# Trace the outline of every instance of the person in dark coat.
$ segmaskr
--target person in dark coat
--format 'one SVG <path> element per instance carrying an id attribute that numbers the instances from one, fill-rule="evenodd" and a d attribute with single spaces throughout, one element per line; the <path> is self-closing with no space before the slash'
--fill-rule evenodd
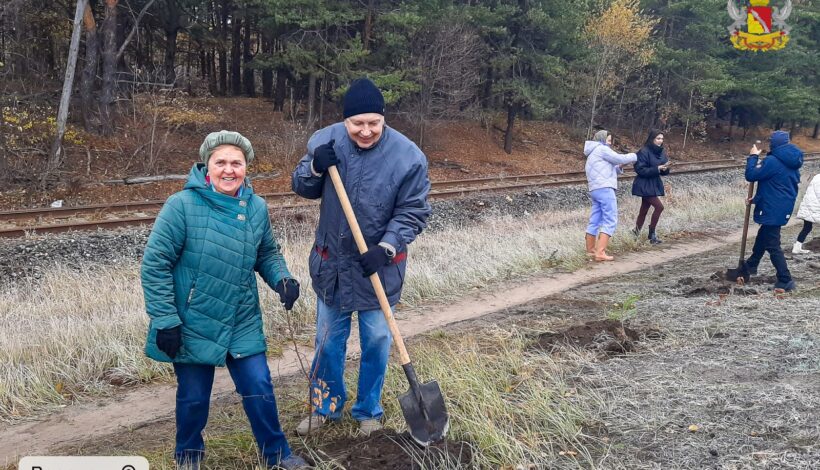
<path id="1" fill-rule="evenodd" d="M 653 208 L 653 213 L 650 221 L 648 238 L 651 244 L 659 244 L 663 242 L 657 237 L 656 229 L 660 216 L 665 208 L 659 197 L 665 195 L 664 188 L 661 176 L 669 174 L 669 159 L 666 151 L 663 146 L 664 136 L 660 130 L 651 130 L 644 145 L 637 154 L 637 161 L 634 165 L 636 175 L 632 187 L 632 195 L 642 197 L 641 206 L 636 221 L 636 225 L 632 232 L 639 237 L 647 215 L 650 208 Z"/>
<path id="2" fill-rule="evenodd" d="M 746 266 L 751 274 L 755 275 L 759 264 L 765 252 L 769 252 L 771 261 L 777 272 L 776 289 L 782 289 L 787 292 L 795 289 L 796 285 L 791 276 L 781 245 L 780 237 L 781 227 L 787 224 L 791 216 L 798 193 L 798 187 L 800 180 L 800 171 L 803 161 L 803 152 L 797 147 L 789 142 L 789 133 L 782 131 L 775 131 L 770 138 L 770 150 L 766 156 L 760 157 L 761 150 L 754 144 L 747 160 L 745 177 L 748 182 L 758 182 L 756 194 L 748 203 L 754 204 L 754 221 L 760 225 L 751 255 L 746 261 Z"/>
<path id="3" fill-rule="evenodd" d="M 369 277 L 378 272 L 391 307 L 400 301 L 408 260 L 408 247 L 424 229 L 432 208 L 427 199 L 430 188 L 426 155 L 401 133 L 385 124 L 385 102 L 381 91 L 367 78 L 352 82 L 343 99 L 343 121 L 318 130 L 308 141 L 308 151 L 292 174 L 292 189 L 303 198 L 321 200 L 315 240 L 308 260 L 313 289 L 317 296 L 316 354 L 311 369 L 311 402 L 314 411 L 297 426 L 297 434 L 308 435 L 326 423 L 340 420 L 348 397 L 344 377 L 347 341 L 351 331 L 352 314 L 357 312 L 361 353 L 356 400 L 349 412 L 358 421 L 360 434 L 368 435 L 380 429 L 384 410 L 380 402 L 392 337 Z M 337 167 L 369 250 L 360 256 L 328 172 L 332 166 Z"/>

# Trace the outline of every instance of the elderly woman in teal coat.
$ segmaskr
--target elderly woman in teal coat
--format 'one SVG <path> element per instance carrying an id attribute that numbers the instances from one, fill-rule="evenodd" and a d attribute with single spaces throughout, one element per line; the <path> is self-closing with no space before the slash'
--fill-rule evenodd
<path id="1" fill-rule="evenodd" d="M 169 197 L 157 218 L 147 244 L 142 262 L 141 277 L 150 325 L 145 354 L 158 361 L 172 362 L 177 382 L 175 459 L 183 468 L 198 469 L 205 452 L 202 432 L 207 422 L 215 367 L 226 365 L 239 393 L 265 465 L 278 468 L 307 468 L 305 461 L 291 452 L 279 422 L 277 406 L 265 353 L 266 349 L 256 278 L 256 273 L 278 293 L 286 309 L 290 310 L 299 296 L 299 284 L 291 275 L 273 233 L 265 200 L 254 194 L 245 170 L 255 156 L 251 143 L 238 132 L 220 131 L 208 135 L 200 148 L 201 163 L 193 165 L 183 190 Z"/>

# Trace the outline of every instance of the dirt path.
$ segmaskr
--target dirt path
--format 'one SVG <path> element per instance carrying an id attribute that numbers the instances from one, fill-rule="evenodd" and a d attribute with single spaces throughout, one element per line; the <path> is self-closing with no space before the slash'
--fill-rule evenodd
<path id="1" fill-rule="evenodd" d="M 533 277 L 508 283 L 507 288 L 496 288 L 493 292 L 503 292 L 503 296 L 482 293 L 454 303 L 426 305 L 422 308 L 400 312 L 398 322 L 403 335 L 410 337 L 452 324 L 476 318 L 558 293 L 603 278 L 637 271 L 684 257 L 707 252 L 738 241 L 740 232 L 705 237 L 686 243 L 669 243 L 662 248 L 621 256 L 616 263 L 597 264 L 574 272 Z M 175 385 L 153 385 L 131 391 L 117 398 L 72 406 L 44 420 L 10 426 L 0 431 L 0 464 L 8 465 L 14 463 L 21 455 L 47 455 L 50 449 L 83 442 L 129 428 L 139 427 L 172 415 L 174 407 Z M 284 355 L 269 362 L 272 373 L 280 377 L 299 373 L 301 369 L 299 357 L 294 350 L 286 350 Z M 233 385 L 225 369 L 217 370 L 213 391 L 215 399 L 233 392 Z M 348 355 L 356 355 L 359 351 L 358 340 L 352 338 Z M 309 363 L 310 357 L 303 357 L 302 362 Z"/>

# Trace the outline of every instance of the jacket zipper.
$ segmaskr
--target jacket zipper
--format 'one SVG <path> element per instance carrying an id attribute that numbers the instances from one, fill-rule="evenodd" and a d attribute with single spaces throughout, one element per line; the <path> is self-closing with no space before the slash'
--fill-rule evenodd
<path id="1" fill-rule="evenodd" d="M 195 291 L 195 285 L 197 284 L 193 283 L 187 299 L 185 307 L 186 307 L 186 311 L 190 306 L 190 304 Z"/>

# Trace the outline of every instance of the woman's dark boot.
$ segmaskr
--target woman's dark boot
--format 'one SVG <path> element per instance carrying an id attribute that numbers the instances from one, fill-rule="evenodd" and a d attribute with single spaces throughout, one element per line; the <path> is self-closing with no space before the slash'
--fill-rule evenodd
<path id="1" fill-rule="evenodd" d="M 649 230 L 648 239 L 651 245 L 652 244 L 660 244 L 663 242 L 657 236 L 656 232 L 653 228 Z"/>

